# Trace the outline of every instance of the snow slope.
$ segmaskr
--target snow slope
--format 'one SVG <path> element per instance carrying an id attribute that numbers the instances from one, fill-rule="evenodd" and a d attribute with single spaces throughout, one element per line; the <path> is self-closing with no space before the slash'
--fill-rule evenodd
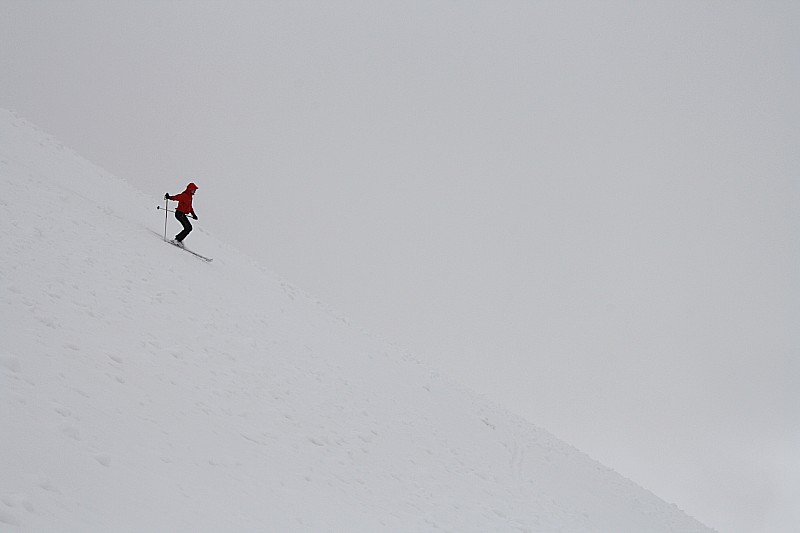
<path id="1" fill-rule="evenodd" d="M 202 218 L 187 243 L 216 259 L 210 265 L 161 241 L 164 217 L 155 209 L 163 190 L 147 197 L 73 153 L 10 112 L 0 112 L 0 531 L 327 532 L 423 531 L 484 532 L 509 531 L 639 533 L 711 531 L 677 509 L 542 430 L 456 386 L 392 346 L 348 324 L 345 319 L 202 231 Z M 178 230 L 171 218 L 170 236 Z"/>

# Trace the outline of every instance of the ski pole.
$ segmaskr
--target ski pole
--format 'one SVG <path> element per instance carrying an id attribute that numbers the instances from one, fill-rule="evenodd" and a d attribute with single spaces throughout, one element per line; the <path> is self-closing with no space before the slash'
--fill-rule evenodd
<path id="1" fill-rule="evenodd" d="M 168 201 L 169 200 L 165 199 L 165 208 L 164 206 L 165 214 L 165 222 L 164 237 L 164 241 L 167 241 L 167 227 L 168 217 L 167 212 L 171 210 L 168 209 Z M 160 205 L 156 207 L 160 209 Z"/>
<path id="2" fill-rule="evenodd" d="M 164 210 L 168 212 L 174 213 L 176 211 L 172 210 L 171 210 L 166 207 L 163 208 L 159 206 L 157 206 L 157 209 L 162 210 Z M 165 216 L 166 218 L 166 213 Z"/>

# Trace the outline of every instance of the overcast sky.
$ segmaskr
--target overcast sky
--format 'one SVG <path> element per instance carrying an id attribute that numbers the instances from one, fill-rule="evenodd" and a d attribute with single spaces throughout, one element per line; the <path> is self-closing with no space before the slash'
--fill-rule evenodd
<path id="1" fill-rule="evenodd" d="M 154 229 L 160 227 L 159 201 L 194 180 L 199 227 L 247 252 L 271 269 L 368 328 L 567 441 L 723 533 L 780 533 L 800 530 L 800 335 L 800 236 L 798 232 L 800 193 L 800 4 L 793 1 L 714 2 L 408 1 L 163 2 L 0 0 L 0 106 L 19 112 L 91 160 L 153 196 Z"/>

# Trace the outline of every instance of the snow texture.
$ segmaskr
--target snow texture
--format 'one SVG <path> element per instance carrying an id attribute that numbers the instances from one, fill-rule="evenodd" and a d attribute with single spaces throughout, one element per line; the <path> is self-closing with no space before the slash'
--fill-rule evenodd
<path id="1" fill-rule="evenodd" d="M 163 190 L 146 196 L 82 158 L 11 112 L 0 111 L 0 514 L 0 531 L 326 532 L 425 531 L 478 532 L 706 532 L 710 530 L 659 498 L 542 430 L 454 384 L 399 349 L 349 324 L 344 318 L 203 231 L 199 222 L 186 243 L 216 260 L 207 264 L 162 242 L 164 217 L 157 209 Z M 170 218 L 170 237 L 178 224 Z"/>

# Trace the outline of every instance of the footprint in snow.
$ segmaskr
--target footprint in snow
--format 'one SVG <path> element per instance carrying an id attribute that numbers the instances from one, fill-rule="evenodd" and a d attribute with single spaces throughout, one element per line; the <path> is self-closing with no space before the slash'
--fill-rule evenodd
<path id="1" fill-rule="evenodd" d="M 19 358 L 15 356 L 8 354 L 0 354 L 0 366 L 12 372 L 17 373 L 21 371 L 21 366 Z"/>
<path id="2" fill-rule="evenodd" d="M 4 524 L 17 527 L 21 526 L 21 522 L 14 516 L 9 513 L 4 511 L 5 510 L 0 509 L 0 524 Z"/>

